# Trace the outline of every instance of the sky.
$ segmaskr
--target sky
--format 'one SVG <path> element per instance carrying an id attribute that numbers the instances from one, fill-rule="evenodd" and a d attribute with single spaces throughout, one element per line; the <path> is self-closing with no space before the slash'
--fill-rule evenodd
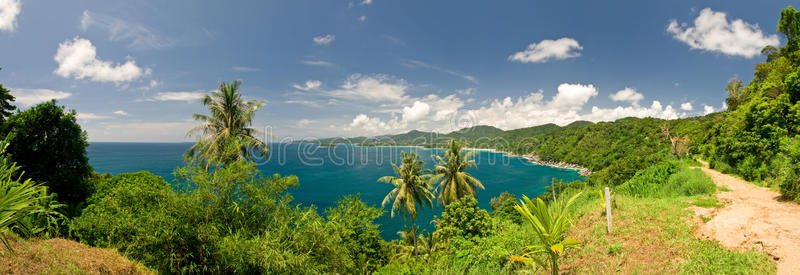
<path id="1" fill-rule="evenodd" d="M 478 1 L 392 1 L 388 0 L 270 1 L 54 1 L 0 0 L 0 83 L 11 90 L 21 110 L 50 99 L 78 112 L 78 121 L 92 142 L 172 142 L 193 141 L 185 133 L 196 125 L 192 113 L 207 113 L 199 98 L 218 87 L 221 81 L 243 80 L 240 92 L 247 98 L 266 102 L 254 118 L 254 127 L 269 131 L 279 140 L 329 137 L 371 136 L 419 130 L 445 132 L 477 125 L 490 125 L 506 130 L 551 123 L 564 125 L 576 120 L 610 121 L 629 116 L 672 119 L 700 115 L 724 110 L 725 86 L 733 76 L 749 81 L 764 46 L 784 44 L 786 39 L 775 30 L 780 11 L 790 3 L 786 1 Z"/>

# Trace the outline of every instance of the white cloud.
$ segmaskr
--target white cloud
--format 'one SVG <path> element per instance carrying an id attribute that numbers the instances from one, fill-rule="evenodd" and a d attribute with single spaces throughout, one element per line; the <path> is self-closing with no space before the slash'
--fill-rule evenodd
<path id="1" fill-rule="evenodd" d="M 16 30 L 17 21 L 17 17 L 21 11 L 21 2 L 18 0 L 0 0 L 0 31 L 4 31 L 13 32 Z"/>
<path id="2" fill-rule="evenodd" d="M 136 65 L 135 61 L 131 59 L 122 64 L 112 64 L 112 62 L 100 60 L 97 57 L 96 49 L 89 40 L 77 37 L 72 40 L 67 40 L 60 44 L 54 59 L 58 63 L 58 67 L 54 73 L 65 78 L 86 79 L 98 82 L 112 82 L 116 83 L 132 81 L 139 78 L 150 74 L 150 69 L 143 69 Z"/>
<path id="3" fill-rule="evenodd" d="M 686 111 L 692 111 L 693 109 L 693 104 L 692 106 L 691 102 L 686 102 L 682 104 L 681 103 L 680 109 Z"/>
<path id="4" fill-rule="evenodd" d="M 574 39 L 565 37 L 555 40 L 543 40 L 538 43 L 531 43 L 525 50 L 515 53 L 507 58 L 510 60 L 525 63 L 543 63 L 553 59 L 559 60 L 577 57 L 581 55 L 579 51 L 584 48 Z"/>
<path id="5" fill-rule="evenodd" d="M 722 104 L 722 110 L 727 110 L 728 108 L 727 102 L 723 101 Z"/>
<path id="6" fill-rule="evenodd" d="M 313 42 L 318 45 L 328 45 L 335 41 L 335 35 L 329 34 L 326 35 L 318 36 L 313 37 Z"/>
<path id="7" fill-rule="evenodd" d="M 699 15 L 694 21 L 694 25 L 689 27 L 687 23 L 679 24 L 676 20 L 672 19 L 667 27 L 667 32 L 671 33 L 674 38 L 687 44 L 693 49 L 697 49 L 721 53 L 726 55 L 750 58 L 760 55 L 760 51 L 767 45 L 777 46 L 780 42 L 777 35 L 765 35 L 757 24 L 750 24 L 740 19 L 736 19 L 730 22 L 726 19 L 726 13 L 722 12 L 716 12 L 708 8 L 701 10 Z"/>
<path id="8" fill-rule="evenodd" d="M 407 67 L 414 68 L 423 68 L 435 70 L 440 72 L 462 78 L 474 84 L 479 84 L 478 80 L 474 76 L 466 74 L 453 70 L 443 68 L 433 65 L 421 61 L 415 60 L 410 60 L 402 64 Z"/>
<path id="9" fill-rule="evenodd" d="M 355 101 L 377 102 L 400 103 L 408 99 L 406 92 L 408 85 L 404 79 L 398 79 L 385 75 L 379 75 L 369 76 L 358 74 L 353 74 L 337 89 L 324 92 L 329 96 L 336 98 L 345 99 Z"/>
<path id="10" fill-rule="evenodd" d="M 592 85 L 572 84 L 564 83 L 557 86 L 558 93 L 553 98 L 551 104 L 559 110 L 570 111 L 580 110 L 588 101 L 590 98 L 595 97 L 598 93 L 597 89 Z"/>
<path id="11" fill-rule="evenodd" d="M 129 41 L 129 47 L 136 49 L 163 49 L 168 48 L 174 45 L 175 41 L 168 37 L 156 34 L 156 32 L 141 24 L 129 22 L 118 18 L 85 10 L 81 18 L 81 28 L 85 31 L 92 27 L 101 29 L 109 33 L 109 40 L 114 41 Z"/>
<path id="12" fill-rule="evenodd" d="M 633 103 L 637 103 L 643 99 L 645 97 L 640 93 L 638 93 L 635 89 L 626 87 L 626 88 L 615 93 L 610 95 L 609 97 L 614 101 L 621 101 Z"/>
<path id="13" fill-rule="evenodd" d="M 10 88 L 12 94 L 15 98 L 15 102 L 20 104 L 23 106 L 29 106 L 54 99 L 58 100 L 70 97 L 71 93 L 61 91 L 57 91 L 48 89 L 28 89 Z"/>
<path id="14" fill-rule="evenodd" d="M 144 101 L 180 101 L 193 102 L 198 101 L 206 95 L 206 92 L 194 91 L 181 91 L 177 92 L 160 92 L 151 98 Z"/>
<path id="15" fill-rule="evenodd" d="M 593 84 L 575 84 L 563 83 L 557 87 L 557 93 L 547 101 L 542 90 L 518 98 L 506 97 L 479 104 L 483 106 L 472 108 L 464 108 L 464 103 L 456 93 L 443 98 L 433 94 L 416 98 L 409 97 L 401 103 L 402 108 L 383 113 L 391 113 L 390 117 L 372 116 L 362 113 L 354 117 L 349 124 L 342 126 L 344 131 L 356 134 L 388 134 L 405 132 L 414 129 L 444 133 L 463 128 L 478 125 L 489 125 L 507 130 L 551 123 L 565 125 L 577 120 L 600 121 L 611 121 L 626 117 L 652 117 L 664 119 L 673 119 L 687 116 L 687 113 L 679 112 L 669 105 L 665 106 L 654 100 L 650 106 L 641 106 L 636 103 L 642 100 L 628 95 L 623 101 L 631 105 L 606 108 L 594 106 L 589 111 L 582 111 L 587 105 L 590 99 L 597 96 L 598 92 Z"/>
<path id="16" fill-rule="evenodd" d="M 118 111 L 114 111 L 113 114 L 125 116 L 129 115 L 126 111 L 122 110 L 116 110 Z"/>
<path id="17" fill-rule="evenodd" d="M 703 108 L 703 114 L 706 115 L 713 113 L 715 111 L 714 107 L 708 105 L 704 105 Z"/>
<path id="18" fill-rule="evenodd" d="M 314 120 L 306 119 L 302 119 L 297 122 L 297 126 L 302 127 L 306 126 L 315 122 L 317 122 Z"/>
<path id="19" fill-rule="evenodd" d="M 296 89 L 306 91 L 312 90 L 316 89 L 320 87 L 322 83 L 320 81 L 316 80 L 307 80 L 303 85 L 297 84 L 292 84 L 291 86 Z"/>
<path id="20" fill-rule="evenodd" d="M 235 66 L 231 68 L 235 71 L 244 72 L 258 72 L 262 70 L 260 68 L 243 66 Z"/>
<path id="21" fill-rule="evenodd" d="M 415 101 L 411 107 L 405 106 L 402 111 L 403 116 L 403 120 L 409 122 L 415 122 L 424 118 L 428 115 L 431 109 L 430 105 L 424 102 L 419 101 Z"/>
<path id="22" fill-rule="evenodd" d="M 363 0 L 361 3 L 361 5 L 367 5 L 372 4 L 373 0 Z"/>
<path id="23" fill-rule="evenodd" d="M 358 19 L 360 22 L 365 22 L 367 18 L 365 15 L 360 16 Z"/>
<path id="24" fill-rule="evenodd" d="M 105 119 L 109 118 L 108 116 L 104 116 L 98 115 L 91 113 L 77 113 L 76 117 L 81 120 L 90 120 Z"/>
<path id="25" fill-rule="evenodd" d="M 301 60 L 303 61 L 299 61 L 303 64 L 312 66 L 329 67 L 333 66 L 333 64 L 327 61 L 321 60 Z"/>

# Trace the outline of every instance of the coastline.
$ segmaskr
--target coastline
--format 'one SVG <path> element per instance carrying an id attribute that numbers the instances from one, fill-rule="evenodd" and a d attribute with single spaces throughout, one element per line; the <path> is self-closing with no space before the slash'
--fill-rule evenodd
<path id="1" fill-rule="evenodd" d="M 483 151 L 503 154 L 509 157 L 521 158 L 537 165 L 553 167 L 554 168 L 576 170 L 580 176 L 585 177 L 591 175 L 594 171 L 576 164 L 568 163 L 561 161 L 544 161 L 536 155 L 532 154 L 524 155 L 519 155 L 506 151 L 502 151 L 492 148 L 468 148 L 463 149 L 473 151 Z M 410 148 L 414 148 L 426 150 L 442 149 L 444 148 L 428 148 L 417 145 L 378 145 L 364 146 L 355 144 L 358 147 L 387 147 Z M 332 148 L 335 146 L 319 146 L 319 148 Z"/>

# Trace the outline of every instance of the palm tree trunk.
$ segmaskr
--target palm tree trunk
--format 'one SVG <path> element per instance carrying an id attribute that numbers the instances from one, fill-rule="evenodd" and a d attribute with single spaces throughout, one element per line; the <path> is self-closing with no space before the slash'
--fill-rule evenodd
<path id="1" fill-rule="evenodd" d="M 417 242 L 417 237 L 416 230 L 413 218 L 411 221 L 412 225 L 412 234 L 414 246 L 414 253 L 415 257 L 418 257 Z"/>

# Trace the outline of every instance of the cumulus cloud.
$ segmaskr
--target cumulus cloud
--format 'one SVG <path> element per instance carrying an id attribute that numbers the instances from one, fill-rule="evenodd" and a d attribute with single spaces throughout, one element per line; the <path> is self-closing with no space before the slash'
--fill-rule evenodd
<path id="1" fill-rule="evenodd" d="M 693 109 L 693 104 L 692 106 L 691 102 L 686 102 L 682 104 L 681 103 L 680 109 L 686 111 L 692 111 Z"/>
<path id="2" fill-rule="evenodd" d="M 17 21 L 17 17 L 21 11 L 21 2 L 18 0 L 0 0 L 0 31 L 14 32 L 16 29 Z"/>
<path id="3" fill-rule="evenodd" d="M 97 28 L 109 32 L 109 40 L 114 41 L 129 41 L 129 47 L 136 49 L 163 49 L 171 47 L 175 44 L 174 40 L 166 36 L 159 35 L 153 30 L 141 24 L 130 22 L 114 17 L 85 10 L 82 15 L 81 20 L 81 28 L 85 31 L 91 28 Z"/>
<path id="4" fill-rule="evenodd" d="M 302 84 L 303 85 L 297 84 L 292 84 L 291 86 L 296 89 L 306 91 L 312 90 L 316 89 L 320 87 L 322 83 L 320 81 L 316 80 L 309 80 Z"/>
<path id="5" fill-rule="evenodd" d="M 70 97 L 71 93 L 66 92 L 47 89 L 24 89 L 14 88 L 10 89 L 11 93 L 15 98 L 15 102 L 27 107 L 27 106 L 31 106 L 36 104 L 54 99 L 58 100 Z"/>
<path id="6" fill-rule="evenodd" d="M 318 45 L 328 45 L 335 41 L 335 35 L 329 34 L 325 35 L 317 36 L 313 37 L 313 42 Z"/>
<path id="7" fill-rule="evenodd" d="M 559 60 L 577 57 L 581 55 L 579 51 L 584 48 L 574 39 L 565 37 L 555 40 L 543 40 L 537 43 L 530 44 L 525 50 L 515 53 L 507 58 L 510 60 L 525 63 L 543 63 L 552 59 Z"/>
<path id="8" fill-rule="evenodd" d="M 627 87 L 609 96 L 613 101 L 618 101 L 629 102 L 634 104 L 638 104 L 644 97 L 641 93 L 638 93 L 635 89 Z"/>
<path id="9" fill-rule="evenodd" d="M 431 109 L 427 103 L 419 101 L 415 101 L 412 106 L 408 107 L 408 106 L 404 107 L 402 111 L 403 116 L 403 120 L 410 122 L 415 122 L 424 118 L 428 115 Z"/>
<path id="10" fill-rule="evenodd" d="M 116 110 L 118 111 L 114 111 L 113 114 L 125 116 L 129 115 L 128 114 L 126 111 L 122 110 Z"/>
<path id="11" fill-rule="evenodd" d="M 408 99 L 406 92 L 408 85 L 405 80 L 396 78 L 386 75 L 381 74 L 370 76 L 358 74 L 353 74 L 337 89 L 325 91 L 326 95 L 337 98 L 355 101 L 400 103 Z"/>
<path id="12" fill-rule="evenodd" d="M 579 120 L 597 121 L 611 121 L 626 117 L 652 117 L 664 119 L 672 119 L 689 116 L 687 112 L 680 112 L 670 105 L 663 106 L 659 101 L 654 101 L 648 106 L 641 106 L 637 103 L 644 98 L 628 95 L 622 101 L 631 105 L 606 108 L 594 106 L 589 110 L 584 110 L 591 98 L 597 97 L 598 89 L 593 84 L 577 84 L 563 83 L 557 87 L 557 93 L 548 99 L 544 95 L 544 91 L 538 91 L 516 98 L 508 97 L 492 100 L 472 108 L 464 108 L 464 102 L 458 97 L 458 93 L 443 97 L 433 94 L 422 97 L 410 97 L 401 104 L 403 107 L 394 112 L 387 118 L 376 115 L 372 116 L 362 113 L 354 117 L 350 123 L 344 126 L 344 130 L 358 133 L 381 134 L 399 133 L 414 129 L 444 133 L 477 125 L 489 125 L 507 130 L 552 123 L 563 125 Z"/>
<path id="13" fill-rule="evenodd" d="M 362 22 L 366 21 L 367 17 L 363 15 L 361 16 L 357 19 L 361 22 Z"/>
<path id="14" fill-rule="evenodd" d="M 363 0 L 361 3 L 361 5 L 367 5 L 372 4 L 373 0 Z"/>
<path id="15" fill-rule="evenodd" d="M 112 82 L 117 83 L 133 81 L 139 78 L 150 74 L 150 69 L 144 69 L 138 66 L 134 60 L 129 58 L 124 64 L 113 64 L 111 62 L 98 59 L 95 46 L 87 39 L 77 37 L 60 43 L 56 54 L 53 59 L 58 63 L 58 67 L 54 73 L 65 78 L 86 79 L 98 82 Z"/>
<path id="16" fill-rule="evenodd" d="M 699 15 L 694 21 L 694 25 L 690 26 L 686 23 L 679 24 L 676 20 L 672 19 L 667 27 L 667 32 L 673 35 L 674 38 L 687 44 L 693 49 L 703 50 L 720 53 L 731 56 L 742 56 L 747 58 L 751 58 L 760 55 L 760 51 L 767 45 L 777 46 L 780 42 L 777 35 L 768 35 L 764 34 L 757 24 L 751 24 L 739 19 L 728 22 L 725 12 L 716 12 L 708 8 L 701 10 Z"/>
<path id="17" fill-rule="evenodd" d="M 703 108 L 704 112 L 703 110 L 704 115 L 707 115 L 713 113 L 715 110 L 715 108 L 711 106 L 707 105 L 704 105 Z"/>

